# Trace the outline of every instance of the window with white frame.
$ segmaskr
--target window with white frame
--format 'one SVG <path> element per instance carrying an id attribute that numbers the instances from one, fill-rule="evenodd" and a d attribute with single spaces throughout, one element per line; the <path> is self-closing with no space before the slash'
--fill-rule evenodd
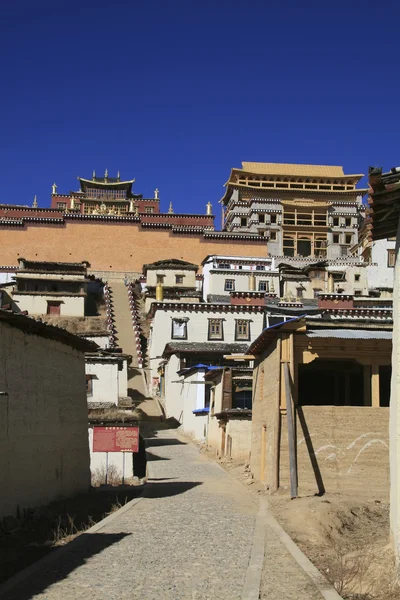
<path id="1" fill-rule="evenodd" d="M 172 319 L 172 336 L 171 334 L 172 339 L 187 339 L 187 323 L 188 319 L 184 318 L 178 318 L 176 319 Z"/>
<path id="2" fill-rule="evenodd" d="M 209 319 L 208 322 L 208 339 L 211 340 L 223 340 L 223 320 L 221 319 Z"/>
<path id="3" fill-rule="evenodd" d="M 265 280 L 260 280 L 258 286 L 258 290 L 264 292 L 268 292 L 269 290 L 269 282 Z"/>
<path id="4" fill-rule="evenodd" d="M 235 280 L 231 279 L 226 279 L 225 282 L 225 291 L 234 291 L 235 289 Z"/>
<path id="5" fill-rule="evenodd" d="M 236 319 L 235 335 L 235 339 L 238 340 L 249 341 L 250 339 L 250 320 L 239 319 L 237 321 Z"/>

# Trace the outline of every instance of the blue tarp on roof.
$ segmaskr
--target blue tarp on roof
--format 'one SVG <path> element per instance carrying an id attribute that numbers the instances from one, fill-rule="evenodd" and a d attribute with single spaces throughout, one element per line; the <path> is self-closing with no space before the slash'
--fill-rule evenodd
<path id="1" fill-rule="evenodd" d="M 177 373 L 179 375 L 184 375 L 184 376 L 190 373 L 191 372 L 202 369 L 211 370 L 218 369 L 221 367 L 209 365 L 199 363 L 199 364 L 179 370 Z"/>
<path id="2" fill-rule="evenodd" d="M 191 412 L 194 414 L 198 414 L 209 413 L 209 407 L 205 407 L 203 408 L 195 409 Z"/>

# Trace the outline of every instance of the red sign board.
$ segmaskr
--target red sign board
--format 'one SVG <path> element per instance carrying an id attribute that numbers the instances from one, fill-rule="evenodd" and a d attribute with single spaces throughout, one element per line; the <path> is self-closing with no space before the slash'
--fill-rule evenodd
<path id="1" fill-rule="evenodd" d="M 130 427 L 106 426 L 104 427 L 93 427 L 93 452 L 138 452 L 139 448 L 139 427 Z"/>

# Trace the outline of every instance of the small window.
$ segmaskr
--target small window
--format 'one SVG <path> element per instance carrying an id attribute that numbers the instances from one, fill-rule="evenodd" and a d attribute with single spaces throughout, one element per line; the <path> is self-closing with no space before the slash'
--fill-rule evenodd
<path id="1" fill-rule="evenodd" d="M 256 270 L 259 271 L 265 271 L 265 266 L 263 265 L 256 265 Z"/>
<path id="2" fill-rule="evenodd" d="M 345 218 L 345 225 L 346 227 L 350 227 L 351 225 L 351 218 Z"/>
<path id="3" fill-rule="evenodd" d="M 346 245 L 350 245 L 352 242 L 352 235 L 350 234 L 346 234 L 345 239 L 345 243 Z"/>
<path id="4" fill-rule="evenodd" d="M 386 252 L 388 252 L 388 257 L 387 266 L 390 267 L 394 267 L 395 265 L 395 249 L 390 249 Z"/>
<path id="5" fill-rule="evenodd" d="M 157 275 L 157 284 L 162 284 L 164 283 L 165 275 Z"/>
<path id="6" fill-rule="evenodd" d="M 276 224 L 277 222 L 277 215 L 275 214 L 271 214 L 270 219 L 271 224 Z"/>
<path id="7" fill-rule="evenodd" d="M 303 296 L 303 288 L 299 287 L 297 288 L 296 289 L 296 297 L 298 298 L 302 298 Z"/>
<path id="8" fill-rule="evenodd" d="M 183 284 L 184 280 L 184 276 L 182 275 L 176 275 L 175 278 L 175 283 L 178 284 Z"/>
<path id="9" fill-rule="evenodd" d="M 333 220 L 333 225 L 334 227 L 338 227 L 339 225 L 339 219 L 338 217 L 334 217 Z"/>
<path id="10" fill-rule="evenodd" d="M 67 206 L 66 202 L 57 202 L 57 209 L 65 210 Z"/>
<path id="11" fill-rule="evenodd" d="M 269 282 L 264 280 L 260 280 L 259 283 L 258 287 L 259 291 L 269 292 Z"/>
<path id="12" fill-rule="evenodd" d="M 52 315 L 60 315 L 61 303 L 61 302 L 52 301 L 48 301 L 47 304 L 47 314 Z"/>
<path id="13" fill-rule="evenodd" d="M 145 208 L 145 212 L 148 214 L 150 214 L 154 212 L 154 208 L 153 207 L 149 207 L 149 206 Z"/>
<path id="14" fill-rule="evenodd" d="M 223 269 L 230 269 L 231 267 L 232 266 L 228 263 L 219 263 L 218 266 L 218 268 Z"/>
<path id="15" fill-rule="evenodd" d="M 235 339 L 238 340 L 250 341 L 250 321 L 248 320 L 237 320 L 236 323 Z"/>
<path id="16" fill-rule="evenodd" d="M 362 294 L 362 290 L 355 290 L 354 292 L 354 296 L 361 296 Z"/>
<path id="17" fill-rule="evenodd" d="M 259 213 L 258 218 L 259 223 L 265 223 L 265 214 L 260 214 Z"/>
<path id="18" fill-rule="evenodd" d="M 275 231 L 271 231 L 270 234 L 270 240 L 272 241 L 276 241 L 277 237 L 277 232 Z"/>
<path id="19" fill-rule="evenodd" d="M 313 277 L 316 279 L 320 279 L 321 277 L 321 272 L 317 270 L 318 271 L 314 271 L 313 273 Z"/>
<path id="20" fill-rule="evenodd" d="M 318 298 L 320 293 L 322 292 L 322 289 L 314 289 L 314 298 Z"/>
<path id="21" fill-rule="evenodd" d="M 93 376 L 91 375 L 86 375 L 86 392 L 87 396 L 92 396 L 93 394 Z"/>
<path id="22" fill-rule="evenodd" d="M 211 340 L 223 340 L 223 323 L 222 319 L 209 319 L 208 324 L 208 339 Z"/>
<path id="23" fill-rule="evenodd" d="M 246 217 L 242 217 L 240 221 L 241 225 L 241 227 L 247 227 L 247 219 Z"/>
<path id="24" fill-rule="evenodd" d="M 173 319 L 172 322 L 172 339 L 187 339 L 187 320 L 185 319 Z"/>
<path id="25" fill-rule="evenodd" d="M 358 282 L 360 281 L 360 274 L 355 274 L 354 279 L 357 283 Z"/>
<path id="26" fill-rule="evenodd" d="M 339 234 L 333 234 L 333 244 L 339 244 Z"/>
<path id="27" fill-rule="evenodd" d="M 235 280 L 230 279 L 226 279 L 225 282 L 225 291 L 234 291 L 235 289 Z"/>

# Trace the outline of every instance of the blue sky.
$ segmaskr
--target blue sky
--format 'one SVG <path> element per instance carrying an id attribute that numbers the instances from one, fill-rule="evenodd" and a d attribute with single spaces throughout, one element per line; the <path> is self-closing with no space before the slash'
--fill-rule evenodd
<path id="1" fill-rule="evenodd" d="M 400 45 L 397 29 L 400 17 L 400 3 L 382 1 L 368 8 L 366 1 L 304 2 L 269 3 L 265 1 L 205 0 L 201 2 L 113 0 L 49 1 L 15 0 L 2 4 L 0 26 L 0 66 L 3 84 L 0 99 L 0 167 L 2 171 L 0 202 L 30 204 L 37 193 L 40 205 L 48 205 L 52 182 L 56 182 L 61 193 L 77 188 L 76 176 L 89 177 L 94 169 L 114 175 L 119 169 L 123 178 L 136 177 L 135 191 L 151 197 L 158 186 L 164 211 L 172 200 L 175 212 L 204 212 L 209 199 L 219 216 L 218 203 L 231 167 L 240 167 L 241 161 L 293 162 L 343 165 L 347 173 L 366 173 L 369 165 L 380 165 L 387 169 L 400 163 L 398 102 Z"/>

